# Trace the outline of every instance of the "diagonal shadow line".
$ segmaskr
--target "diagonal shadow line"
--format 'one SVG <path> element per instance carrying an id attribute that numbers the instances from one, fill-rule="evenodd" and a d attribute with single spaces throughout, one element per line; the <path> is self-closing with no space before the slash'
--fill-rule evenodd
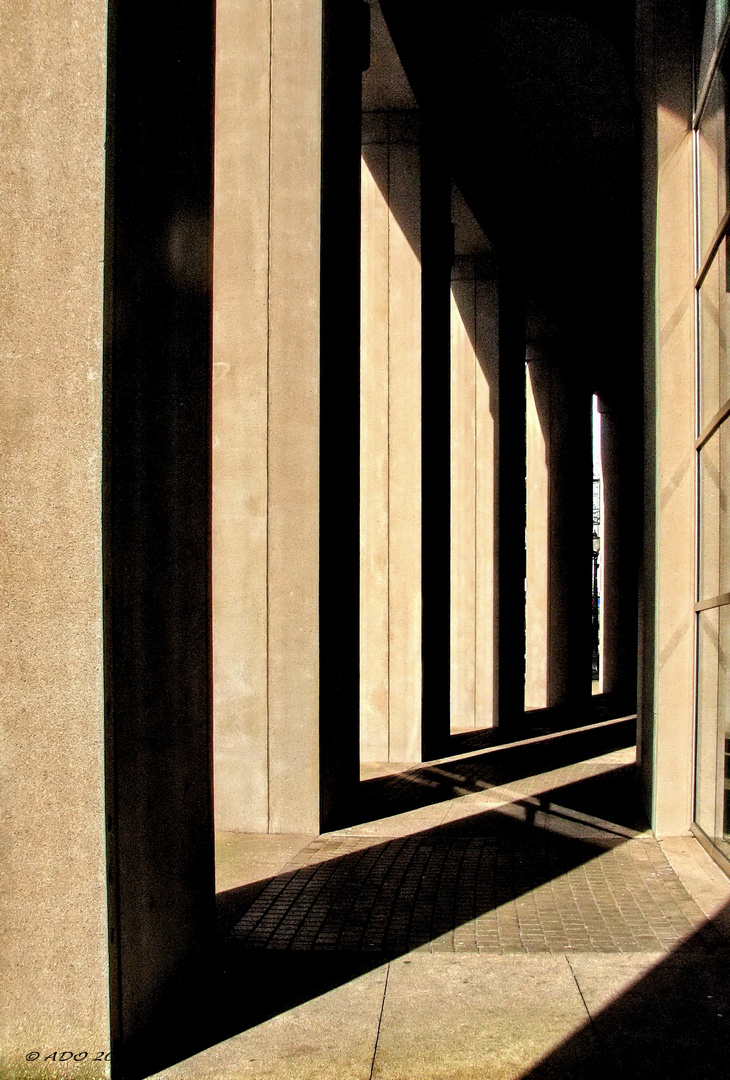
<path id="1" fill-rule="evenodd" d="M 451 731 L 446 742 L 449 755 L 471 752 L 495 746 L 509 744 L 529 738 L 566 733 L 572 730 L 627 719 L 635 719 L 636 714 L 627 709 L 618 708 L 620 704 L 608 694 L 595 694 L 584 709 L 578 710 L 570 706 L 561 705 L 527 710 L 515 724 L 488 728 L 463 729 L 458 731 Z"/>
<path id="2" fill-rule="evenodd" d="M 375 969 L 386 962 L 511 901 L 625 843 L 628 837 L 599 827 L 588 829 L 562 812 L 596 806 L 594 777 L 545 792 L 536 800 L 524 799 L 402 837 L 369 844 L 366 848 L 268 878 L 252 908 L 259 902 L 261 919 L 282 902 L 269 933 L 261 935 L 258 948 L 250 947 L 255 938 L 239 940 L 231 936 L 219 946 L 206 987 L 190 1010 L 176 1045 L 149 1046 L 141 1077 L 171 1065 Z M 618 785 L 629 783 L 634 770 L 624 765 L 611 773 Z M 396 932 L 405 917 L 411 919 L 407 934 Z M 371 877 L 380 860 L 379 881 L 373 890 Z M 559 801 L 561 813 L 542 809 Z M 307 930 L 296 945 L 295 937 L 300 927 Z"/>
<path id="3" fill-rule="evenodd" d="M 333 829 L 387 817 L 459 797 L 470 792 L 474 793 L 605 754 L 634 745 L 636 734 L 636 721 L 633 717 L 577 732 L 570 731 L 534 743 L 502 746 L 481 751 L 467 757 L 419 766 L 398 773 L 363 781 L 352 803 L 333 825 Z M 622 820 L 621 824 L 631 825 L 632 821 Z"/>
<path id="4" fill-rule="evenodd" d="M 600 775 L 542 793 L 537 799 L 519 799 L 506 807 L 488 810 L 395 839 L 369 837 L 367 848 L 279 875 L 217 897 L 225 930 L 268 889 L 277 894 L 291 881 L 318 874 L 333 882 L 332 895 L 322 894 L 325 912 L 347 924 L 348 896 L 358 899 L 369 873 L 363 855 L 372 863 L 382 856 L 385 873 L 379 892 L 381 925 L 403 916 L 404 892 L 398 891 L 398 881 L 411 863 L 411 886 L 434 881 L 442 888 L 408 899 L 417 930 L 399 943 L 388 937 L 367 947 L 252 948 L 230 936 L 220 944 L 199 978 L 200 993 L 158 1002 L 161 1026 L 180 1033 L 175 1043 L 137 1045 L 133 1054 L 117 1067 L 124 1080 L 140 1080 L 351 981 L 412 948 L 514 899 L 623 844 L 627 838 L 597 827 L 585 835 L 585 826 L 565 819 L 564 810 L 633 822 L 632 815 L 612 811 L 632 801 L 633 767 L 616 767 Z M 412 771 L 433 776 L 435 784 L 425 801 L 419 791 L 415 804 L 420 806 L 522 779 L 606 753 L 632 743 L 632 723 L 570 734 L 553 742 L 510 747 Z M 382 808 L 384 795 L 403 778 L 391 777 L 366 786 L 368 809 Z M 388 812 L 415 805 L 407 784 L 407 797 L 397 793 Z M 469 913 L 457 902 L 466 887 L 474 899 Z M 482 849 L 475 869 L 470 844 Z M 527 852 L 530 858 L 514 861 L 514 852 Z M 472 859 L 471 877 L 462 872 Z M 186 1020 L 175 1025 L 169 1013 Z M 544 831 L 548 820 L 558 832 Z M 556 803 L 562 808 L 556 815 L 549 810 Z M 450 862 L 446 857 L 449 849 L 457 852 Z"/>
<path id="5" fill-rule="evenodd" d="M 592 998 L 602 995 L 601 974 L 594 962 L 592 973 L 583 957 L 570 960 L 579 986 L 582 981 L 589 990 L 587 1004 L 591 1020 L 522 1075 L 519 1080 L 615 1080 L 664 1080 L 675 1077 L 709 1080 L 727 1075 L 727 1048 L 730 1042 L 730 904 L 726 904 L 714 918 L 607 1004 L 592 1007 Z"/>
<path id="6" fill-rule="evenodd" d="M 369 821 L 381 820 L 410 811 L 459 798 L 466 794 L 483 792 L 519 780 L 633 745 L 635 740 L 635 720 L 629 719 L 603 727 L 575 733 L 544 743 L 537 743 L 527 746 L 509 746 L 456 761 L 429 764 L 361 783 L 359 799 L 348 817 L 339 824 L 341 828 Z M 635 800 L 632 792 L 625 790 L 627 778 L 633 780 L 633 773 L 624 770 L 622 782 L 616 769 L 611 769 L 583 784 L 556 789 L 556 802 L 561 800 L 573 810 L 605 819 L 610 816 L 616 825 L 641 831 L 646 823 L 632 811 Z M 265 879 L 217 894 L 219 933 L 225 934 L 256 899 L 266 885 Z M 569 790 L 580 797 L 571 801 Z"/>

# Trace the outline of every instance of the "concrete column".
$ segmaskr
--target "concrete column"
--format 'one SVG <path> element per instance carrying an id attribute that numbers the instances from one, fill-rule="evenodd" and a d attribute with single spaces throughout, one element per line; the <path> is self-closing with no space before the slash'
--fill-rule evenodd
<path id="1" fill-rule="evenodd" d="M 495 606 L 497 493 L 497 431 L 499 411 L 498 289 L 492 266 L 481 277 L 477 259 L 476 302 L 476 356 L 479 365 L 476 374 L 476 594 L 475 723 L 477 727 L 492 727 L 497 723 L 495 678 L 496 670 Z"/>
<path id="2" fill-rule="evenodd" d="M 101 479 L 101 412 L 106 74 L 106 3 L 95 0 L 46 0 L 30 6 L 8 0 L 0 5 L 3 122 L 0 161 L 0 244 L 2 251 L 3 362 L 0 428 L 3 601 L 2 668 L 3 704 L 0 894 L 2 901 L 2 961 L 0 965 L 0 1042 L 5 1076 L 47 1075 L 48 1065 L 25 1056 L 54 1048 L 109 1051 L 110 1039 L 104 791 L 104 704 L 102 680 Z M 109 1063 L 88 1061 L 74 1064 L 74 1076 L 108 1076 Z"/>
<path id="3" fill-rule="evenodd" d="M 319 521 L 319 256 L 322 17 L 320 4 L 273 3 L 271 28 L 271 133 L 270 138 L 268 344 L 268 589 L 269 827 L 272 832 L 319 832 L 319 661 L 318 657 Z"/>
<path id="4" fill-rule="evenodd" d="M 267 570 L 268 532 L 268 350 L 270 131 L 271 12 L 269 3 L 220 0 L 217 6 L 213 375 L 213 652 L 215 747 L 215 813 L 217 830 L 269 831 L 268 727 L 268 593 Z"/>
<path id="5" fill-rule="evenodd" d="M 420 162 L 417 113 L 391 114 L 389 125 L 389 205 L 390 213 L 388 278 L 390 294 L 389 439 L 389 606 L 390 610 L 389 703 L 390 759 L 397 761 L 421 761 L 421 345 L 420 187 Z"/>
<path id="6" fill-rule="evenodd" d="M 526 423 L 527 427 L 526 628 L 526 708 L 536 708 L 586 702 L 590 693 L 591 485 L 590 396 L 577 384 L 575 373 L 565 370 L 555 357 L 545 358 L 545 346 L 529 345 L 528 354 Z"/>
<path id="7" fill-rule="evenodd" d="M 361 440 L 361 756 L 366 760 L 420 761 L 421 689 L 421 575 L 420 552 L 421 523 L 420 406 L 421 348 L 420 219 L 418 121 L 416 112 L 365 113 L 362 185 Z"/>
<path id="8" fill-rule="evenodd" d="M 357 554 L 351 567 L 340 567 L 332 553 L 351 549 L 349 499 L 357 484 L 357 461 L 340 476 L 331 446 L 347 461 L 346 432 L 358 430 L 352 387 L 357 391 L 357 224 L 360 94 L 359 4 L 327 8 L 323 41 L 323 5 L 275 0 L 265 4 L 224 0 L 218 6 L 216 119 L 214 449 L 213 625 L 217 827 L 224 830 L 318 832 L 339 780 L 354 770 L 340 758 L 343 725 L 356 731 L 356 709 L 344 706 L 347 659 L 339 644 L 349 633 L 356 661 L 357 622 L 349 629 L 357 598 L 343 579 L 357 581 Z M 341 165 L 331 127 L 353 146 L 354 180 Z M 333 491 L 339 487 L 342 499 L 339 549 Z M 326 704 L 320 686 L 320 664 L 325 666 Z M 320 761 L 326 761 L 327 780 L 320 783 Z M 343 85 L 349 106 L 342 111 Z"/>
<path id="9" fill-rule="evenodd" d="M 455 730 L 476 726 L 476 603 L 477 599 L 476 516 L 477 490 L 476 416 L 477 363 L 475 347 L 476 295 L 474 276 L 461 276 L 468 267 L 459 266 L 452 275 L 451 324 L 451 615 L 450 622 L 451 644 L 451 728 Z"/>
<path id="10" fill-rule="evenodd" d="M 653 827 L 660 836 L 686 833 L 692 818 L 694 614 L 694 422 L 693 200 L 691 115 L 693 95 L 690 4 L 679 1 L 663 4 L 640 4 L 641 55 L 645 213 L 645 280 L 655 287 L 646 289 L 645 330 L 646 531 L 642 585 L 642 670 L 640 712 L 640 743 L 642 778 Z"/>
<path id="11" fill-rule="evenodd" d="M 525 318 L 523 286 L 518 266 L 510 259 L 510 250 L 502 250 L 500 261 L 499 298 L 499 418 L 497 433 L 497 493 L 495 631 L 497 641 L 496 706 L 500 726 L 520 723 L 524 715 L 525 596 L 525 467 L 526 445 L 525 418 Z"/>
<path id="12" fill-rule="evenodd" d="M 429 760 L 447 753 L 450 728 L 450 648 L 451 582 L 450 563 L 451 531 L 450 460 L 451 456 L 450 363 L 450 290 L 455 241 L 452 214 L 452 186 L 443 140 L 445 118 L 443 102 L 427 94 L 421 124 L 422 322 L 421 460 L 423 476 L 421 537 L 423 625 L 421 653 L 423 673 L 422 755 Z"/>
<path id="13" fill-rule="evenodd" d="M 493 725 L 494 675 L 494 485 L 495 455 L 494 436 L 497 389 L 496 292 L 493 281 L 480 278 L 480 257 L 471 255 L 457 257 L 452 275 L 451 344 L 451 730 L 489 727 Z M 460 235 L 457 223 L 457 250 Z"/>
<path id="14" fill-rule="evenodd" d="M 550 475 L 548 467 L 548 449 L 551 444 L 551 427 L 550 378 L 549 361 L 531 358 L 528 351 L 529 362 L 526 367 L 526 626 L 525 709 L 545 708 L 549 703 L 549 664 L 550 546 L 549 541 L 550 519 Z"/>
<path id="15" fill-rule="evenodd" d="M 361 759 L 368 761 L 389 761 L 389 422 L 389 288 L 388 255 L 389 239 L 387 114 L 381 113 L 368 117 L 364 137 L 382 136 L 383 142 L 367 142 L 363 152 L 361 192 L 361 452 L 360 495 L 361 501 L 360 652 L 360 719 Z"/>

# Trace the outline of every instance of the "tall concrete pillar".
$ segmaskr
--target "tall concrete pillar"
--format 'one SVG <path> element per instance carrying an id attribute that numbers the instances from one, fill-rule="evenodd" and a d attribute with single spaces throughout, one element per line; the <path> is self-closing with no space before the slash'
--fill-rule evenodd
<path id="1" fill-rule="evenodd" d="M 549 704 L 550 640 L 550 482 L 549 459 L 552 414 L 550 386 L 550 362 L 531 355 L 528 347 L 526 371 L 526 641 L 525 709 L 544 708 Z"/>
<path id="2" fill-rule="evenodd" d="M 141 33 L 138 9 L 117 3 L 110 17 L 110 74 L 108 224 L 105 276 L 105 690 L 107 705 L 107 798 L 112 956 L 113 1053 L 121 1076 L 144 1075 L 186 1047 L 202 1008 L 196 994 L 210 962 L 215 930 L 212 789 L 210 593 L 210 466 L 211 292 L 214 3 L 186 0 L 182 6 L 162 0 Z"/>
<path id="3" fill-rule="evenodd" d="M 475 288 L 476 300 L 476 355 L 479 366 L 476 374 L 476 595 L 475 723 L 477 727 L 492 727 L 498 723 L 497 705 L 498 697 L 495 681 L 498 668 L 496 626 L 498 486 L 498 434 L 500 399 L 499 390 L 499 331 L 498 288 L 493 257 L 486 260 L 477 259 Z"/>
<path id="4" fill-rule="evenodd" d="M 452 273 L 451 353 L 451 730 L 491 727 L 494 723 L 494 632 L 495 418 L 498 400 L 496 284 L 482 255 L 460 253 L 460 248 L 489 247 L 470 214 L 471 236 L 459 225 L 468 211 L 461 199 L 460 213 L 454 213 L 457 255 Z"/>
<path id="5" fill-rule="evenodd" d="M 3 119 L 0 160 L 0 244 L 2 251 L 3 360 L 0 428 L 3 602 L 2 664 L 3 704 L 0 892 L 3 926 L 0 971 L 0 1038 L 4 1076 L 47 1075 L 49 1048 L 102 1050 L 101 1060 L 72 1063 L 75 1076 L 109 1076 L 110 1027 L 104 791 L 104 722 L 101 548 L 102 328 L 105 176 L 106 44 L 107 4 L 101 0 L 48 0 L 32 6 L 9 0 L 0 4 Z"/>
<path id="6" fill-rule="evenodd" d="M 645 524 L 641 582 L 639 744 L 643 790 L 654 830 L 661 836 L 686 833 L 692 819 L 694 708 L 693 692 L 695 571 L 694 326 L 693 291 L 694 278 L 692 113 L 693 107 L 692 5 L 681 0 L 656 5 L 645 0 L 638 6 L 643 141 L 645 319 Z"/>
<path id="7" fill-rule="evenodd" d="M 463 265 L 468 260 L 461 260 L 452 273 L 451 336 L 451 602 L 450 606 L 451 660 L 451 729 L 476 727 L 476 666 L 477 528 L 476 517 L 477 495 L 477 362 L 475 348 L 476 294 L 473 266 Z"/>
<path id="8" fill-rule="evenodd" d="M 213 630 L 217 828 L 229 830 L 318 832 L 330 809 L 357 780 L 357 635 L 358 301 L 360 90 L 366 8 L 357 0 L 343 5 L 222 1 L 218 6 L 216 122 L 216 194 L 214 294 Z"/>
<path id="9" fill-rule="evenodd" d="M 423 684 L 422 753 L 427 760 L 447 752 L 450 723 L 450 633 L 451 595 L 450 551 L 451 547 L 450 506 L 451 458 L 450 299 L 451 270 L 454 259 L 454 229 L 451 218 L 452 188 L 444 146 L 445 115 L 442 101 L 432 93 L 425 98 L 421 128 L 422 184 L 422 391 L 421 402 L 422 430 L 422 586 L 423 608 L 422 654 Z"/>
<path id="10" fill-rule="evenodd" d="M 575 371 L 557 359 L 554 345 L 528 345 L 526 424 L 527 428 L 526 627 L 526 707 L 531 708 L 586 703 L 590 693 L 591 509 L 591 481 L 590 396 Z"/>
<path id="11" fill-rule="evenodd" d="M 369 112 L 363 116 L 362 184 L 361 430 L 361 569 L 360 660 L 361 755 L 364 760 L 419 761 L 421 755 L 421 330 L 420 203 L 420 161 L 417 111 Z"/>
<path id="12" fill-rule="evenodd" d="M 269 175 L 270 108 L 268 84 L 271 55 L 271 15 L 269 4 L 220 2 L 217 8 L 213 369 L 213 645 L 216 829 L 267 832 L 269 827 L 268 726 L 268 409 Z"/>
<path id="13" fill-rule="evenodd" d="M 497 696 L 496 710 L 500 726 L 522 722 L 524 713 L 525 639 L 525 466 L 526 444 L 525 411 L 525 314 L 523 288 L 519 271 L 506 248 L 501 254 L 499 284 L 499 407 L 497 432 L 497 515 L 495 560 L 497 568 L 495 584 L 495 634 L 497 639 L 495 685 Z"/>

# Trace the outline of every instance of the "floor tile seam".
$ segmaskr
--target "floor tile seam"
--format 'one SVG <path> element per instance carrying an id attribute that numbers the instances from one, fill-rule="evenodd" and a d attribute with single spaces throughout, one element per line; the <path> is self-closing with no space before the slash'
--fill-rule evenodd
<path id="1" fill-rule="evenodd" d="M 330 909 L 326 914 L 315 941 L 319 939 L 325 925 L 331 917 L 339 899 L 348 886 L 348 878 L 347 874 L 336 896 L 330 905 Z M 336 934 L 337 941 L 346 930 L 348 921 L 353 915 L 352 904 L 343 907 L 342 918 L 332 922 L 339 928 Z M 377 897 L 382 894 L 380 890 L 377 891 L 374 902 L 368 910 L 367 917 L 368 921 L 362 931 L 360 941 L 367 937 L 367 928 L 371 923 L 374 910 L 377 903 Z M 391 859 L 386 865 L 385 872 L 386 877 L 405 845 L 401 844 L 393 853 Z M 371 869 L 371 871 L 386 857 L 387 847 L 380 852 Z"/>
<path id="2" fill-rule="evenodd" d="M 401 880 L 409 868 L 419 855 L 424 854 L 420 846 L 415 846 L 410 854 L 409 858 L 404 869 L 404 873 L 401 876 Z M 370 913 L 370 917 L 363 931 L 363 939 L 367 936 L 372 924 L 372 917 L 376 911 L 377 897 L 376 901 Z M 400 890 L 399 888 L 394 893 L 388 909 L 389 919 L 392 915 Z M 410 906 L 411 921 L 416 902 L 415 898 Z M 405 941 L 409 940 L 410 928 L 410 920 L 409 925 L 405 935 Z M 429 853 L 425 858 L 427 863 L 432 853 Z M 385 936 L 387 938 L 387 926 Z"/>

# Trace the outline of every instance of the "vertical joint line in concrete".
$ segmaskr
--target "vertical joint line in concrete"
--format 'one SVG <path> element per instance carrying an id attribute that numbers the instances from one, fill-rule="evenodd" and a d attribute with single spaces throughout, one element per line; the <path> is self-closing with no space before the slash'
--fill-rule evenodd
<path id="1" fill-rule="evenodd" d="M 270 748 L 270 661 L 271 653 L 270 640 L 271 636 L 270 619 L 270 556 L 269 545 L 270 503 L 270 441 L 271 437 L 270 394 L 271 301 L 271 257 L 272 211 L 271 200 L 272 178 L 273 88 L 273 40 L 274 36 L 273 13 L 273 0 L 269 0 L 269 55 L 268 78 L 268 149 L 267 204 L 267 262 L 266 295 L 267 318 L 266 333 L 266 509 L 265 534 L 265 613 L 266 635 L 266 678 L 265 697 L 266 719 L 266 757 L 267 761 L 266 792 L 267 834 L 271 828 L 271 771 Z"/>
<path id="2" fill-rule="evenodd" d="M 474 356 L 473 366 L 474 388 L 474 439 L 473 443 L 474 457 L 473 467 L 474 487 L 474 521 L 473 525 L 474 545 L 474 574 L 473 621 L 474 627 L 473 676 L 473 727 L 479 727 L 477 712 L 478 704 L 477 684 L 479 671 L 478 655 L 479 651 L 479 557 L 479 504 L 480 500 L 479 479 L 479 374 L 480 370 L 478 348 L 478 294 L 476 270 L 472 259 L 473 284 L 472 309 L 473 352 Z"/>
<path id="3" fill-rule="evenodd" d="M 581 988 L 576 976 L 570 960 L 570 956 L 566 954 L 565 958 L 579 994 L 587 1015 L 590 1029 L 593 1029 L 593 1018 L 589 1009 Z"/>
<path id="4" fill-rule="evenodd" d="M 388 983 L 390 968 L 390 961 L 386 969 L 386 974 L 380 1012 L 379 1016 L 374 1048 L 369 1077 L 369 1080 L 372 1080 L 377 1052 L 379 1043 L 379 1038 L 381 1029 Z"/>
<path id="5" fill-rule="evenodd" d="M 391 164 L 390 115 L 386 112 L 386 201 L 387 205 L 386 266 L 387 289 L 386 310 L 386 383 L 387 427 L 386 450 L 386 543 L 387 565 L 386 614 L 387 640 L 386 671 L 387 698 L 386 707 L 387 733 L 387 761 L 391 760 L 391 571 L 391 499 L 390 494 L 391 478 L 391 306 Z"/>

